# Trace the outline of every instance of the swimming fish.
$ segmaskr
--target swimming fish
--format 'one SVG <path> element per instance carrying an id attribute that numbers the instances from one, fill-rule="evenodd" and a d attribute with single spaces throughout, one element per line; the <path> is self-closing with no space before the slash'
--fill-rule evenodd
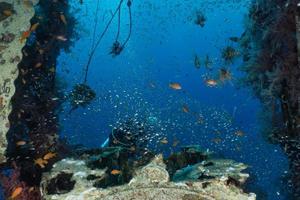
<path id="1" fill-rule="evenodd" d="M 21 36 L 20 40 L 19 38 L 20 43 L 23 43 L 25 39 L 26 40 L 30 36 L 32 32 L 36 31 L 36 30 L 39 25 L 39 23 L 36 23 L 32 25 L 29 29 L 29 30 L 22 32 Z"/>
<path id="2" fill-rule="evenodd" d="M 39 159 L 34 160 L 34 164 L 35 164 L 41 167 L 41 168 L 45 168 L 45 167 L 48 163 L 48 161 L 41 158 L 37 158 Z"/>
<path id="3" fill-rule="evenodd" d="M 160 143 L 163 144 L 168 144 L 168 141 L 166 137 L 164 137 L 161 141 L 160 139 Z"/>
<path id="4" fill-rule="evenodd" d="M 219 77 L 220 81 L 225 82 L 223 81 L 230 80 L 232 79 L 232 76 L 230 72 L 230 71 L 224 68 L 221 68 L 219 72 Z"/>
<path id="5" fill-rule="evenodd" d="M 212 65 L 213 63 L 209 56 L 210 55 L 206 55 L 204 62 L 204 66 L 209 70 L 212 70 Z"/>
<path id="6" fill-rule="evenodd" d="M 67 38 L 62 35 L 58 35 L 57 37 L 56 35 L 56 39 L 62 41 L 67 41 Z"/>
<path id="7" fill-rule="evenodd" d="M 210 87 L 214 87 L 218 85 L 216 84 L 218 84 L 216 80 L 212 79 L 208 79 L 205 81 L 207 86 Z"/>
<path id="8" fill-rule="evenodd" d="M 63 25 L 67 25 L 67 21 L 65 15 L 61 13 L 60 16 L 60 20 L 65 24 Z"/>
<path id="9" fill-rule="evenodd" d="M 47 152 L 46 156 L 45 154 L 43 158 L 45 160 L 48 160 L 55 157 L 56 155 L 56 153 L 49 152 L 48 154 Z"/>
<path id="10" fill-rule="evenodd" d="M 112 176 L 113 175 L 118 175 L 122 173 L 120 172 L 122 171 L 115 169 L 111 171 Z"/>
<path id="11" fill-rule="evenodd" d="M 15 199 L 22 193 L 23 189 L 23 188 L 19 186 L 20 187 L 16 187 L 13 191 L 10 197 L 11 200 L 14 200 Z"/>
<path id="12" fill-rule="evenodd" d="M 21 141 L 16 142 L 16 146 L 22 146 L 26 144 L 26 141 L 21 140 Z"/>
<path id="13" fill-rule="evenodd" d="M 187 105 L 183 105 L 182 107 L 182 111 L 186 113 L 189 113 L 189 109 Z"/>
<path id="14" fill-rule="evenodd" d="M 199 69 L 201 65 L 200 60 L 200 58 L 196 55 L 195 54 L 194 61 L 194 65 L 196 69 Z"/>
<path id="15" fill-rule="evenodd" d="M 42 65 L 41 61 L 40 63 L 39 61 L 37 64 L 36 62 L 35 68 L 40 68 Z"/>
<path id="16" fill-rule="evenodd" d="M 178 83 L 171 83 L 170 82 L 169 87 L 175 90 L 181 90 L 182 88 L 180 84 Z"/>

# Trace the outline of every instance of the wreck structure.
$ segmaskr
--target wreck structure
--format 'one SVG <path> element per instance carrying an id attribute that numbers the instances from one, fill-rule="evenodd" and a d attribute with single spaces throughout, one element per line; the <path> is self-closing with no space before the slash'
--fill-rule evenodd
<path id="1" fill-rule="evenodd" d="M 10 127 L 9 118 L 9 114 L 11 113 L 12 107 L 10 102 L 12 97 L 15 93 L 15 87 L 14 82 L 18 75 L 19 74 L 18 65 L 22 58 L 22 49 L 26 43 L 18 41 L 21 36 L 21 32 L 29 29 L 31 25 L 30 20 L 34 15 L 34 6 L 37 2 L 37 0 L 26 4 L 21 1 L 8 0 L 0 1 L 0 65 L 1 69 L 0 80 L 0 161 L 1 163 L 6 161 L 5 153 L 8 145 L 6 137 L 8 131 Z"/>
<path id="2" fill-rule="evenodd" d="M 56 151 L 58 147 L 57 135 L 58 131 L 58 120 L 56 111 L 59 105 L 59 94 L 56 84 L 56 59 L 62 49 L 66 50 L 70 47 L 74 31 L 75 21 L 69 12 L 69 6 L 68 1 L 33 0 L 6 0 L 0 2 L 0 59 L 1 65 L 0 84 L 0 134 L 1 139 L 0 150 L 0 156 L 1 170 L 6 169 L 12 169 L 11 174 L 7 176 L 2 173 L 0 177 L 5 196 L 8 198 L 17 187 L 23 187 L 22 191 L 20 195 L 23 199 L 41 199 L 39 188 L 42 173 L 46 168 L 38 164 L 39 159 L 44 158 L 47 153 Z M 50 165 L 52 161 L 46 161 Z"/>

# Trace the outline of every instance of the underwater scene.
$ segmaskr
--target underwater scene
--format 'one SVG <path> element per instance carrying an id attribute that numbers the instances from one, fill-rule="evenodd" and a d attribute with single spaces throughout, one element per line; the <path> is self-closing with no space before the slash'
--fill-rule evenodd
<path id="1" fill-rule="evenodd" d="M 0 0 L 0 199 L 9 200 L 191 200 L 300 200 L 300 2 L 296 0 L 47 0 Z"/>

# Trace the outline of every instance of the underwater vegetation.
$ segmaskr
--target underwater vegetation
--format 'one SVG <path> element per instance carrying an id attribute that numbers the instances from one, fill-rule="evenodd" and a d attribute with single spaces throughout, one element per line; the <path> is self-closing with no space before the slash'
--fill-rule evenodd
<path id="1" fill-rule="evenodd" d="M 294 191 L 295 198 L 300 198 L 300 167 L 299 146 L 300 142 L 299 99 L 300 92 L 299 81 L 300 75 L 297 45 L 296 30 L 296 19 L 299 14 L 299 7 L 297 10 L 297 1 L 278 0 L 278 1 L 262 0 L 253 2 L 248 15 L 248 20 L 246 24 L 246 30 L 239 41 L 243 51 L 242 55 L 244 63 L 242 69 L 246 74 L 243 81 L 247 85 L 252 88 L 253 92 L 263 103 L 265 107 L 264 110 L 270 112 L 268 119 L 270 126 L 265 131 L 272 140 L 279 142 L 290 159 L 291 165 L 290 165 L 292 176 L 290 184 Z"/>

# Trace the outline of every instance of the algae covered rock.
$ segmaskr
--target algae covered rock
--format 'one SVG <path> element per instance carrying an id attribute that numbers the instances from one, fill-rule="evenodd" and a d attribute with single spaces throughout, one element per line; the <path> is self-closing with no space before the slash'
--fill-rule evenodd
<path id="1" fill-rule="evenodd" d="M 32 0 L 29 7 L 24 1 L 18 0 L 1 0 L 0 5 L 0 65 L 1 69 L 0 78 L 0 163 L 6 160 L 5 156 L 5 152 L 7 147 L 6 135 L 10 126 L 9 122 L 8 117 L 11 111 L 11 105 L 10 101 L 15 92 L 15 87 L 14 82 L 18 75 L 18 68 L 17 66 L 22 57 L 21 49 L 24 47 L 25 43 L 22 43 L 18 40 L 21 36 L 22 32 L 26 31 L 31 27 L 30 21 L 34 14 L 34 6 L 39 0 Z"/>
<path id="2" fill-rule="evenodd" d="M 255 200 L 256 198 L 255 194 L 251 193 L 249 194 L 245 193 L 238 187 L 236 185 L 222 179 L 222 174 L 231 169 L 230 167 L 234 168 L 238 171 L 242 168 L 237 163 L 228 161 L 223 166 L 218 161 L 214 161 L 216 164 L 213 169 L 211 165 L 209 168 L 217 178 L 201 180 L 200 179 L 191 181 L 182 179 L 181 181 L 175 182 L 170 181 L 169 175 L 166 169 L 166 165 L 162 155 L 158 155 L 148 164 L 142 167 L 137 168 L 132 179 L 129 184 L 101 189 L 93 187 L 91 183 L 95 180 L 88 180 L 89 175 L 96 172 L 87 167 L 85 162 L 78 160 L 72 160 L 66 159 L 57 163 L 49 173 L 44 175 L 43 180 L 46 180 L 62 169 L 68 169 L 69 172 L 73 173 L 74 180 L 76 179 L 76 183 L 73 190 L 65 194 L 58 194 L 52 195 L 46 193 L 44 188 L 41 188 L 44 193 L 44 199 L 70 200 L 82 200 L 86 199 L 93 200 L 114 200 L 112 199 L 125 200 L 131 199 L 138 200 L 148 200 L 152 199 L 163 200 L 212 200 Z M 76 174 L 86 174 L 80 178 L 76 177 Z M 97 169 L 98 177 L 102 176 Z M 204 163 L 198 165 L 198 167 L 206 164 Z M 221 169 L 216 169 L 221 166 Z M 105 173 L 102 170 L 102 175 Z M 97 178 L 97 175 L 92 176 Z"/>

